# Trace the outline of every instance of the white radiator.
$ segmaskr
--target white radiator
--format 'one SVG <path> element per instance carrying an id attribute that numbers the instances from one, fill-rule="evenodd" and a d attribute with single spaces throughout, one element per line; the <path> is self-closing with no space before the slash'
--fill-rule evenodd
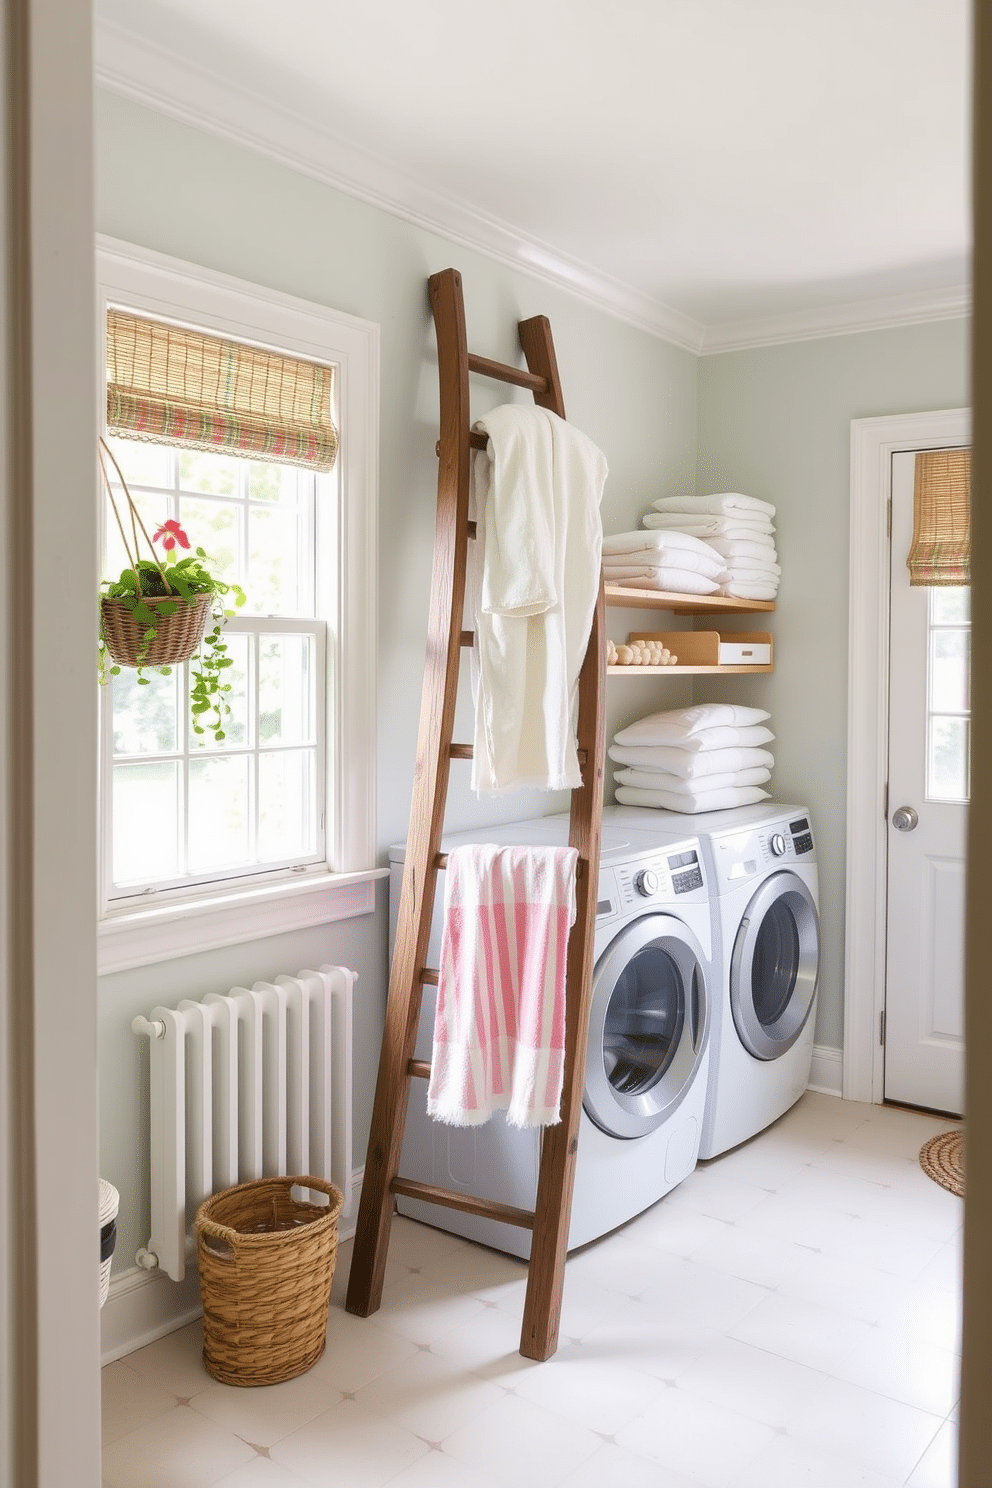
<path id="1" fill-rule="evenodd" d="M 211 1194 L 252 1178 L 308 1173 L 334 1182 L 344 1194 L 346 1213 L 351 1203 L 352 1019 L 354 972 L 325 964 L 317 972 L 309 971 L 194 1001 L 182 1001 L 176 1009 L 156 1007 L 149 1018 L 134 1018 L 133 1031 L 150 1037 L 150 1151 L 151 1237 L 135 1259 L 142 1267 L 163 1269 L 175 1282 L 184 1278 L 187 1258 L 194 1254 L 192 1227 L 199 1204 Z"/>

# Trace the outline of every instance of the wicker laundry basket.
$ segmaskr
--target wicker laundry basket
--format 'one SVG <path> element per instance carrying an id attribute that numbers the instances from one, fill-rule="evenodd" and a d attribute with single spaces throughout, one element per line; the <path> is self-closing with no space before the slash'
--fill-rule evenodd
<path id="1" fill-rule="evenodd" d="M 100 1263 L 99 1272 L 99 1304 L 101 1308 L 105 1304 L 109 1289 L 109 1279 L 113 1254 L 116 1242 L 116 1222 L 119 1206 L 119 1194 L 115 1187 L 107 1181 L 101 1178 L 99 1184 Z"/>
<path id="2" fill-rule="evenodd" d="M 147 626 L 120 600 L 106 597 L 101 598 L 101 616 L 107 652 L 118 665 L 134 667 L 140 663 L 149 666 L 174 665 L 187 661 L 196 653 L 202 640 L 210 613 L 211 594 L 200 594 L 191 603 L 178 596 L 145 597 L 142 602 L 154 610 L 166 600 L 176 605 L 174 612 L 159 617 L 155 634 L 143 657 L 141 651 Z"/>
<path id="3" fill-rule="evenodd" d="M 324 1351 L 331 1288 L 337 1252 L 338 1221 L 344 1197 L 335 1186 L 312 1175 L 255 1180 L 232 1187 L 204 1201 L 195 1220 L 203 1315 L 205 1368 L 219 1381 L 240 1386 L 267 1385 L 292 1378 L 308 1370 Z M 325 1206 L 293 1198 L 294 1188 L 327 1194 L 329 1203 Z"/>

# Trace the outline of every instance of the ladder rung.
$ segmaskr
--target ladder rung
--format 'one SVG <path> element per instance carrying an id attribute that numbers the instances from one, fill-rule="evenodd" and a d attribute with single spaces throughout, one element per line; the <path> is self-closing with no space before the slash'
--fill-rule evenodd
<path id="1" fill-rule="evenodd" d="M 467 536 L 471 539 L 476 538 L 477 532 L 477 523 L 473 520 L 467 521 Z"/>
<path id="2" fill-rule="evenodd" d="M 471 447 L 483 451 L 488 448 L 488 436 L 479 432 L 469 431 L 469 443 Z M 441 441 L 437 440 L 435 446 L 435 452 L 436 456 L 440 457 L 441 451 Z"/>
<path id="3" fill-rule="evenodd" d="M 419 975 L 419 982 L 423 985 L 438 985 L 439 979 L 439 973 L 436 969 L 426 968 L 422 968 Z"/>
<path id="4" fill-rule="evenodd" d="M 474 631 L 468 630 L 464 630 L 460 632 L 460 645 L 466 648 L 474 646 L 475 635 Z"/>
<path id="5" fill-rule="evenodd" d="M 428 1079 L 431 1073 L 431 1065 L 430 1061 L 412 1059 L 408 1062 L 407 1069 L 407 1073 L 412 1077 Z"/>
<path id="6" fill-rule="evenodd" d="M 391 1192 L 458 1210 L 481 1217 L 495 1220 L 528 1229 L 533 1229 L 534 1215 L 532 1211 L 520 1209 L 510 1205 L 458 1193 L 423 1183 L 396 1177 L 390 1185 Z"/>
<path id="7" fill-rule="evenodd" d="M 454 759 L 471 760 L 474 755 L 474 750 L 473 745 L 452 743 L 449 747 L 449 758 Z"/>
<path id="8" fill-rule="evenodd" d="M 536 393 L 548 393 L 548 382 L 544 376 L 516 367 L 470 353 L 468 357 L 469 370 L 495 379 L 528 389 Z"/>
<path id="9" fill-rule="evenodd" d="M 439 870 L 447 868 L 448 856 L 446 853 L 439 853 L 435 856 L 434 863 L 434 867 Z"/>

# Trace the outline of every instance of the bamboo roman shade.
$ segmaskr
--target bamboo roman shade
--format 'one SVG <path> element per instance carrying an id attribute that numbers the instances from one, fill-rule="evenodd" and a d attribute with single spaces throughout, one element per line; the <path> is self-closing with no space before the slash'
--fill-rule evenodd
<path id="1" fill-rule="evenodd" d="M 339 437 L 331 419 L 332 368 L 110 309 L 107 320 L 107 424 L 109 434 L 295 465 L 325 471 L 333 467 Z"/>
<path id="2" fill-rule="evenodd" d="M 907 562 L 912 586 L 970 586 L 970 512 L 971 450 L 964 448 L 918 452 L 915 459 L 914 522 L 913 540 Z"/>

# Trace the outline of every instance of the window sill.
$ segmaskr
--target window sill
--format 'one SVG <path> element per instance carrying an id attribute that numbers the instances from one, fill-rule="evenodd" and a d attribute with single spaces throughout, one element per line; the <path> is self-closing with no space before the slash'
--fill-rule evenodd
<path id="1" fill-rule="evenodd" d="M 255 888 L 213 892 L 208 896 L 172 901 L 153 907 L 112 912 L 97 924 L 98 973 L 103 975 L 373 912 L 375 905 L 375 880 L 389 875 L 386 868 L 339 874 L 321 873 Z"/>

